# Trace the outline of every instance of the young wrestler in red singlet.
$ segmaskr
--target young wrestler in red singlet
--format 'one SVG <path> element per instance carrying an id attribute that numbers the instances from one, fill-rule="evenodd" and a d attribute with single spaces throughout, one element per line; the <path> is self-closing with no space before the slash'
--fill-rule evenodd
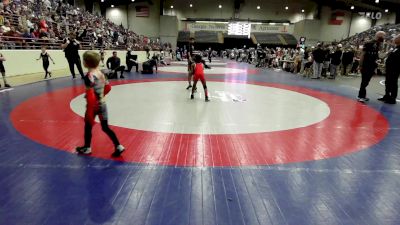
<path id="1" fill-rule="evenodd" d="M 199 79 L 201 81 L 204 89 L 205 95 L 205 101 L 207 102 L 209 101 L 208 94 L 205 77 L 204 74 L 204 64 L 202 63 L 202 59 L 200 55 L 195 55 L 194 58 L 194 62 L 196 62 L 192 64 L 193 78 L 193 85 L 192 90 L 191 99 L 194 99 L 194 93 L 196 89 L 196 85 Z"/>

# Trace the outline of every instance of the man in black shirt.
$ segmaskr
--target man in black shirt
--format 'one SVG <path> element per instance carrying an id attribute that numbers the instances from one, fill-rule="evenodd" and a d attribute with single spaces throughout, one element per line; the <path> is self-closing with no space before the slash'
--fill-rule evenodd
<path id="1" fill-rule="evenodd" d="M 325 52 L 322 48 L 322 44 L 320 43 L 318 43 L 317 47 L 312 53 L 313 58 L 314 62 L 313 64 L 314 76 L 313 75 L 312 79 L 320 79 L 322 71 L 323 64 L 325 57 Z"/>
<path id="2" fill-rule="evenodd" d="M 78 50 L 81 48 L 81 44 L 76 40 L 76 35 L 74 32 L 70 32 L 69 37 L 65 39 L 63 44 L 61 46 L 64 50 L 69 66 L 73 79 L 75 79 L 75 71 L 74 69 L 75 63 L 77 67 L 82 79 L 84 78 L 84 74 L 82 68 L 81 61 Z"/>
<path id="3" fill-rule="evenodd" d="M 349 48 L 343 53 L 342 60 L 342 75 L 347 76 L 351 67 L 353 63 L 354 58 L 354 54 L 353 49 Z"/>
<path id="4" fill-rule="evenodd" d="M 109 58 L 108 59 L 106 63 L 108 69 L 111 70 L 111 71 L 108 76 L 110 79 L 119 77 L 118 76 L 117 73 L 119 71 L 121 72 L 120 77 L 120 78 L 124 78 L 123 73 L 125 69 L 125 66 L 121 66 L 121 61 L 119 57 L 117 57 L 117 52 L 114 51 L 113 54 L 113 56 Z"/>
<path id="5" fill-rule="evenodd" d="M 386 63 L 386 69 L 385 90 L 385 96 L 382 96 L 384 97 L 377 99 L 379 100 L 389 104 L 396 104 L 396 100 L 398 92 L 398 80 L 400 73 L 400 68 L 399 64 L 400 60 L 400 35 L 397 35 L 394 39 L 395 48 L 390 52 L 387 58 Z"/>
<path id="6" fill-rule="evenodd" d="M 331 56 L 330 73 L 330 79 L 335 79 L 337 74 L 337 69 L 340 64 L 341 64 L 342 52 L 342 45 L 340 44 L 338 44 L 337 48 Z"/>
<path id="7" fill-rule="evenodd" d="M 132 67 L 135 66 L 136 68 L 136 72 L 138 72 L 138 66 L 137 59 L 137 55 L 133 55 L 130 48 L 129 47 L 127 53 L 126 57 L 127 71 L 127 72 L 131 72 Z"/>
<path id="8" fill-rule="evenodd" d="M 208 51 L 208 59 L 210 64 L 212 60 L 212 52 L 213 52 L 211 48 L 211 46 Z"/>
<path id="9" fill-rule="evenodd" d="M 386 33 L 382 31 L 380 31 L 375 34 L 375 40 L 371 41 L 367 43 L 363 46 L 363 51 L 360 60 L 360 70 L 362 75 L 362 79 L 358 96 L 358 101 L 364 103 L 364 102 L 369 100 L 366 96 L 366 88 L 368 85 L 377 67 L 378 54 L 382 43 L 384 40 Z"/>

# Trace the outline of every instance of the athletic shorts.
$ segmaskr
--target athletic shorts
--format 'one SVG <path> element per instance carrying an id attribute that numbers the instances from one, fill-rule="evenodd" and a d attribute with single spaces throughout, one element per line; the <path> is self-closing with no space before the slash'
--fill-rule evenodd
<path id="1" fill-rule="evenodd" d="M 205 78 L 204 74 L 200 75 L 196 75 L 195 73 L 193 80 L 194 81 L 198 81 L 199 80 L 203 83 L 205 83 Z"/>
<path id="2" fill-rule="evenodd" d="M 103 103 L 104 104 L 100 104 L 96 107 L 92 109 L 86 109 L 85 117 L 85 121 L 89 122 L 93 124 L 95 124 L 94 123 L 96 116 L 98 116 L 100 121 L 107 120 L 108 120 L 107 105 Z"/>

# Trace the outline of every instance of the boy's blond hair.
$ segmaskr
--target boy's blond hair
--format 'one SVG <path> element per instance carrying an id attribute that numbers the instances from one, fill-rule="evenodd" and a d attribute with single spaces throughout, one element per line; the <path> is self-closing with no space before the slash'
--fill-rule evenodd
<path id="1" fill-rule="evenodd" d="M 88 68 L 97 68 L 99 64 L 101 59 L 100 54 L 94 51 L 86 51 L 83 55 L 83 60 L 85 64 Z"/>

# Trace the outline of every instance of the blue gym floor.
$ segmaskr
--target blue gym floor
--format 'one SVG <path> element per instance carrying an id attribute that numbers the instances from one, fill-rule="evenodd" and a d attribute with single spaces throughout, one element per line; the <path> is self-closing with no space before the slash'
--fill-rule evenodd
<path id="1" fill-rule="evenodd" d="M 386 105 L 376 100 L 385 87 L 371 83 L 368 95 L 371 99 L 365 107 L 370 107 L 381 113 L 389 122 L 389 130 L 386 136 L 378 143 L 356 152 L 326 159 L 301 162 L 247 166 L 174 166 L 127 162 L 78 155 L 48 147 L 30 139 L 17 131 L 10 120 L 10 113 L 21 103 L 35 96 L 73 86 L 82 86 L 82 80 L 66 77 L 16 87 L 12 90 L 0 93 L 0 189 L 0 224 L 10 225 L 29 224 L 71 225 L 84 224 L 214 225 L 233 224 L 253 225 L 280 224 L 306 225 L 313 224 L 347 224 L 351 225 L 400 224 L 400 194 L 398 190 L 400 186 L 400 109 L 398 105 Z M 354 99 L 358 91 L 355 85 L 361 78 L 340 78 L 336 80 L 313 80 L 296 75 L 268 69 L 262 69 L 253 74 L 225 75 L 213 75 L 207 78 L 223 80 L 235 79 L 250 82 L 265 82 L 306 88 Z M 135 80 L 176 78 L 185 80 L 185 74 L 160 73 L 152 75 L 127 74 L 125 79 Z M 332 141 L 338 141 L 341 136 L 334 131 L 320 129 L 324 133 L 330 133 Z M 63 129 L 54 133 L 48 132 L 49 139 L 63 135 Z M 303 136 L 304 140 L 318 139 L 318 135 Z M 244 64 L 236 64 L 237 68 L 256 69 Z M 364 116 L 361 111 L 350 115 L 355 118 Z M 189 97 L 182 86 L 183 99 Z M 352 127 L 356 133 L 363 127 Z M 364 141 L 358 134 L 356 141 Z M 375 118 L 370 118 L 372 124 Z"/>

